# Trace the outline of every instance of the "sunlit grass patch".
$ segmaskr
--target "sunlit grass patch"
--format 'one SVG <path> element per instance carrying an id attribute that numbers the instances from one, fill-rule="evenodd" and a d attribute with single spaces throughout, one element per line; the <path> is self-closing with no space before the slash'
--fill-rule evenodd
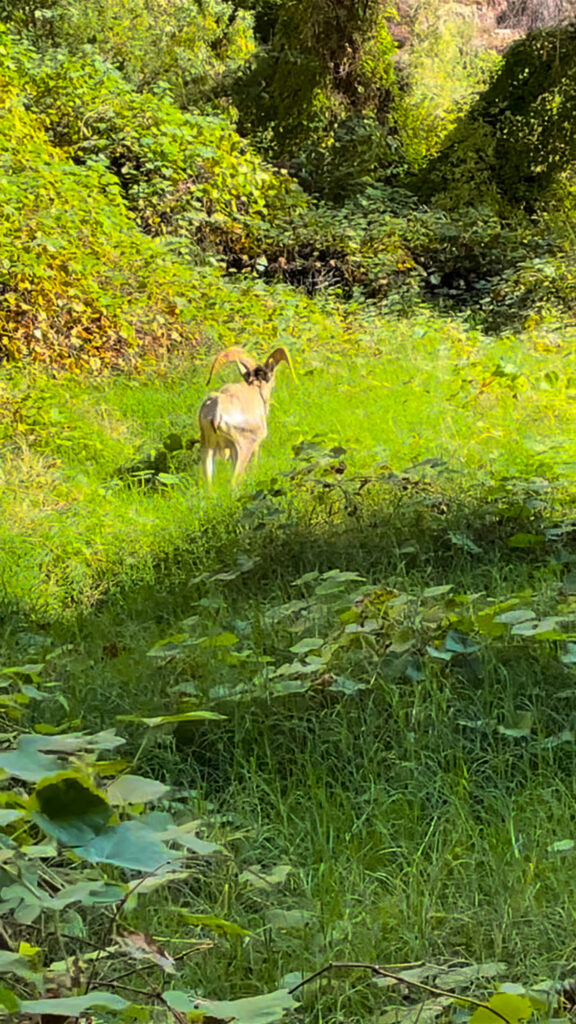
<path id="1" fill-rule="evenodd" d="M 357 323 L 348 348 L 317 347 L 294 330 L 291 345 L 297 371 L 297 382 L 280 370 L 270 415 L 270 429 L 257 466 L 251 467 L 238 496 L 242 505 L 252 492 L 294 469 L 293 446 L 313 438 L 320 447 L 341 447 L 344 481 L 359 475 L 377 475 L 386 467 L 396 473 L 432 459 L 443 465 L 438 477 L 444 491 L 458 496 L 505 476 L 542 476 L 557 484 L 569 480 L 576 457 L 574 422 L 574 350 L 569 341 L 550 352 L 524 338 L 489 339 L 449 322 L 422 317 L 408 322 Z M 206 391 L 205 370 L 179 363 L 172 370 L 168 367 L 129 379 L 110 377 L 100 381 L 77 377 L 52 378 L 33 371 L 7 371 L 2 387 L 3 492 L 4 529 L 39 545 L 47 573 L 59 576 L 63 563 L 74 562 L 79 591 L 69 582 L 63 602 L 91 600 L 90 578 L 98 578 L 97 589 L 136 571 L 138 560 L 149 565 L 210 520 L 212 504 L 199 477 L 196 412 Z M 229 466 L 222 465 L 216 502 L 233 508 L 237 499 L 228 495 Z M 163 452 L 153 480 L 146 468 L 169 437 L 177 451 Z M 283 486 L 292 504 L 301 505 L 299 493 L 287 480 Z M 39 581 L 34 601 L 42 603 L 43 582 Z M 232 367 L 220 379 L 235 379 Z"/>

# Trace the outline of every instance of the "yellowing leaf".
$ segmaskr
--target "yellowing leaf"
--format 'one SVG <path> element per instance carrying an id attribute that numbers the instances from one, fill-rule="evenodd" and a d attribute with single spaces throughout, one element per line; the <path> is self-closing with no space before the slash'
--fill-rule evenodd
<path id="1" fill-rule="evenodd" d="M 176 969 L 175 961 L 150 935 L 138 932 L 126 932 L 120 937 L 119 941 L 121 946 L 128 955 L 134 958 L 147 957 L 151 958 L 154 962 L 166 972 L 171 973 L 175 973 Z"/>
<path id="2" fill-rule="evenodd" d="M 18 954 L 31 957 L 42 951 L 40 947 L 33 946 L 23 940 L 19 945 L 18 950 Z"/>
<path id="3" fill-rule="evenodd" d="M 488 1006 L 506 1019 L 511 1024 L 516 1024 L 520 1021 L 528 1020 L 533 1015 L 533 1008 L 528 996 L 503 992 L 496 992 L 488 1002 Z M 499 1018 L 487 1008 L 479 1007 L 472 1015 L 469 1024 L 494 1024 Z"/>

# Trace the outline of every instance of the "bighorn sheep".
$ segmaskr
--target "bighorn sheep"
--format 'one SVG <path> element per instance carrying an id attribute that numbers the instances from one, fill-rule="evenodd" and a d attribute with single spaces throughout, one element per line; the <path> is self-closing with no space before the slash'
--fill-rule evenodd
<path id="1" fill-rule="evenodd" d="M 257 455 L 259 447 L 266 436 L 270 396 L 274 385 L 277 366 L 282 362 L 286 362 L 294 376 L 291 360 L 286 348 L 278 347 L 267 357 L 263 364 L 257 364 L 254 359 L 241 348 L 233 347 L 218 354 L 212 364 L 208 384 L 221 365 L 230 362 L 236 362 L 243 379 L 240 383 L 227 384 L 218 391 L 212 392 L 205 398 L 199 411 L 199 422 L 201 438 L 201 455 L 204 474 L 208 484 L 212 483 L 215 457 L 230 458 L 234 467 L 233 484 L 237 481 L 251 459 Z"/>

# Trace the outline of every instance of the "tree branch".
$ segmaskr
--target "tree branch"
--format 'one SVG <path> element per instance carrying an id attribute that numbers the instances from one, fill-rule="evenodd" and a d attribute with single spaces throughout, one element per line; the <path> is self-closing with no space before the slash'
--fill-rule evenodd
<path id="1" fill-rule="evenodd" d="M 426 984 L 389 971 L 377 965 L 364 962 L 331 962 L 310 975 L 288 990 L 290 995 L 324 974 L 334 969 L 357 969 L 368 970 L 378 976 L 390 978 L 396 982 L 415 987 L 435 995 L 462 1000 L 476 1007 L 487 1010 L 506 1024 L 512 1024 L 505 1016 L 485 1002 L 466 996 Z"/>

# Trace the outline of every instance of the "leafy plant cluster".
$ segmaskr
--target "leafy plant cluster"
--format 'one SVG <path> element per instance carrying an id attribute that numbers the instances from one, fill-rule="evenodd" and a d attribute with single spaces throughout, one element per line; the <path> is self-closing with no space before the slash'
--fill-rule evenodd
<path id="1" fill-rule="evenodd" d="M 345 841 L 350 857 L 365 859 L 364 900 L 379 868 L 382 818 L 373 801 L 385 795 L 399 855 L 408 825 L 397 808 L 405 800 L 413 815 L 423 799 L 438 822 L 466 763 L 472 775 L 468 827 L 484 810 L 474 807 L 478 771 L 496 775 L 530 764 L 548 781 L 574 749 L 574 719 L 528 701 L 498 689 L 499 666 L 538 664 L 557 693 L 574 671 L 575 586 L 570 569 L 573 523 L 559 516 L 555 493 L 544 480 L 510 480 L 494 489 L 484 520 L 479 509 L 468 508 L 468 520 L 442 502 L 438 465 L 421 466 L 403 474 L 351 475 L 346 450 L 314 441 L 298 445 L 296 466 L 260 492 L 245 496 L 235 532 L 175 598 L 193 614 L 154 625 L 158 637 L 143 654 L 150 669 L 135 673 L 134 642 L 142 643 L 142 621 L 129 640 L 118 620 L 118 604 L 101 623 L 91 656 L 75 644 L 47 645 L 48 635 L 20 634 L 23 647 L 46 652 L 36 661 L 8 664 L 0 673 L 3 743 L 0 752 L 0 908 L 9 949 L 0 954 L 0 1002 L 7 1020 L 25 1020 L 31 1014 L 130 1021 L 213 1020 L 277 1022 L 288 1009 L 300 1018 L 359 992 L 363 1011 L 407 1024 L 416 1019 L 487 1022 L 500 1013 L 509 1024 L 564 1012 L 571 992 L 556 971 L 534 986 L 502 981 L 492 996 L 494 979 L 510 977 L 508 964 L 442 955 L 398 970 L 371 947 L 389 950 L 406 891 L 399 876 L 395 892 L 369 890 L 374 919 L 340 917 L 344 908 L 333 906 L 335 873 L 323 895 L 306 890 L 302 832 L 298 815 L 324 813 L 331 789 L 313 767 L 329 755 L 343 760 L 325 766 L 332 776 L 337 822 L 349 783 L 356 825 Z M 461 576 L 503 554 L 525 569 L 552 558 L 563 580 L 550 594 L 526 587 L 497 597 L 444 583 L 423 586 L 419 574 L 428 560 L 456 567 Z M 560 872 L 575 845 L 555 819 L 548 822 L 547 851 L 530 853 L 530 879 L 522 844 L 516 857 L 522 891 L 549 884 L 554 863 Z M 389 521 L 404 524 L 399 556 L 415 575 L 393 585 L 375 559 L 393 533 L 378 513 L 370 525 L 371 493 L 384 486 L 397 496 Z M 279 806 L 294 844 L 286 861 L 269 833 L 246 834 L 246 785 L 260 787 L 260 831 L 275 799 L 269 784 L 280 787 Z M 285 515 L 282 490 L 308 491 L 307 530 L 299 556 L 294 517 Z M 457 857 L 471 856 L 471 837 L 443 818 L 438 833 L 451 837 L 445 882 Z M 322 567 L 331 558 L 328 525 L 356 533 L 342 536 L 341 552 L 357 569 Z M 451 728 L 458 737 L 454 766 L 436 763 Z M 371 796 L 364 774 L 376 753 L 381 775 Z M 425 883 L 409 856 L 407 893 Z M 465 947 L 463 923 L 449 914 L 445 925 Z M 315 982 L 329 959 L 335 960 L 333 981 Z M 294 575 L 312 549 L 319 568 Z M 104 688 L 93 705 L 85 699 L 96 679 Z M 242 980 L 249 963 L 258 976 L 256 987 Z M 104 719 L 98 732 L 85 729 L 94 716 Z M 283 586 L 269 585 L 281 564 Z M 317 864 L 336 872 L 323 851 Z M 441 927 L 435 902 L 431 934 Z M 487 793 L 486 826 L 495 813 Z M 328 793 L 308 794 L 309 781 Z M 150 630 L 150 607 L 139 612 Z M 225 998 L 230 984 L 240 998 Z M 372 563 L 372 581 L 361 569 Z"/>
<path id="2" fill-rule="evenodd" d="M 288 166 L 308 190 L 333 199 L 361 191 L 366 182 L 392 161 L 394 148 L 389 125 L 389 112 L 395 88 L 392 58 L 395 49 L 386 21 L 392 11 L 372 0 L 357 4 L 350 2 L 335 5 L 326 0 L 316 3 L 299 0 L 294 3 L 261 5 L 261 18 L 256 17 L 256 28 L 260 27 L 261 41 L 250 67 L 236 80 L 233 95 L 239 110 L 241 130 L 256 138 L 265 151 Z"/>
<path id="3" fill-rule="evenodd" d="M 97 371 L 102 365 L 131 366 L 136 353 L 163 353 L 173 344 L 197 345 L 197 333 L 180 318 L 180 295 L 185 277 L 184 268 L 138 231 L 128 216 L 120 195 L 117 180 L 98 163 L 78 168 L 48 142 L 40 117 L 26 110 L 22 102 L 13 41 L 5 33 L 2 38 L 3 57 L 0 191 L 5 214 L 0 253 L 2 267 L 0 321 L 1 352 L 4 359 L 30 358 L 35 362 L 52 362 L 64 368 L 82 367 Z"/>
<path id="4" fill-rule="evenodd" d="M 3 1 L 0 5 L 0 17 L 32 41 L 40 51 L 66 53 L 72 56 L 99 56 L 109 68 L 115 68 L 125 81 L 141 93 L 157 87 L 160 92 L 168 90 L 180 106 L 186 108 L 214 93 L 215 85 L 225 72 L 229 74 L 240 68 L 252 54 L 254 47 L 250 15 L 235 8 L 226 0 L 209 0 L 200 7 L 189 0 L 177 0 L 169 5 L 163 0 L 136 0 L 128 11 L 116 0 L 99 0 L 97 4 L 79 5 L 67 0 L 45 0 L 40 7 L 25 0 Z"/>
<path id="5" fill-rule="evenodd" d="M 169 95 L 164 96 L 138 92 L 101 60 L 57 52 L 50 60 L 44 60 L 29 79 L 30 103 L 41 118 L 52 141 L 78 164 L 101 163 L 115 176 L 125 203 L 146 235 L 174 235 L 176 243 L 192 245 L 191 257 L 198 259 L 198 245 L 217 249 L 220 239 L 230 238 L 230 244 L 245 245 L 244 237 L 257 233 L 260 223 L 305 202 L 299 190 L 287 176 L 277 175 L 242 141 L 228 118 L 179 110 Z"/>
<path id="6" fill-rule="evenodd" d="M 455 18 L 443 7 L 422 7 L 413 18 L 409 61 L 397 63 L 388 25 L 392 14 L 379 4 L 344 5 L 334 18 L 331 3 L 251 4 L 233 13 L 223 4 L 206 7 L 201 15 L 183 1 L 174 11 L 144 0 L 129 21 L 108 2 L 83 10 L 60 2 L 35 13 L 23 4 L 11 13 L 11 21 L 32 43 L 4 36 L 5 78 L 13 93 L 4 159 L 5 198 L 13 213 L 13 249 L 27 245 L 27 231 L 39 231 L 76 257 L 48 266 L 50 248 L 35 244 L 34 282 L 12 271 L 6 295 L 5 356 L 26 357 L 91 368 L 135 362 L 129 351 L 154 354 L 193 343 L 198 333 L 181 321 L 209 321 L 223 291 L 214 274 L 198 277 L 198 267 L 215 264 L 233 275 L 243 273 L 357 301 L 367 299 L 399 314 L 432 302 L 444 309 L 464 311 L 491 329 L 565 315 L 572 309 L 572 241 L 569 230 L 570 190 L 559 173 L 569 167 L 570 153 L 556 146 L 557 132 L 542 131 L 550 152 L 537 158 L 549 168 L 544 204 L 535 223 L 518 189 L 504 201 L 487 134 L 501 100 L 514 107 L 526 65 L 534 68 L 533 104 L 515 111 L 514 130 L 531 139 L 543 108 L 570 97 L 569 36 L 565 42 L 560 86 L 550 81 L 551 35 L 544 32 L 512 49 L 482 99 L 470 104 L 497 58 L 470 57 L 471 19 Z M 64 214 L 40 206 L 37 221 L 15 199 L 14 151 L 21 133 L 37 138 L 37 158 L 27 155 L 28 177 L 20 187 L 40 199 L 45 194 L 34 178 L 40 161 L 54 169 L 51 189 L 63 196 Z M 100 222 L 91 222 L 92 242 L 76 248 L 77 233 L 65 221 L 86 217 L 94 193 L 107 197 L 98 207 Z M 58 319 L 53 307 L 62 288 L 75 295 L 75 306 L 60 299 Z M 108 272 L 111 250 L 118 251 L 122 271 Z M 43 279 L 50 282 L 50 298 L 37 290 Z M 258 147 L 276 162 L 275 170 L 257 153 Z M 188 306 L 181 296 L 193 291 L 197 300 Z M 308 198 L 294 178 L 322 200 Z M 151 237 L 164 240 L 161 253 L 151 243 Z M 512 140 L 518 158 L 526 148 Z M 132 23 L 135 46 L 127 48 Z M 502 167 L 511 166 L 503 150 Z"/>

